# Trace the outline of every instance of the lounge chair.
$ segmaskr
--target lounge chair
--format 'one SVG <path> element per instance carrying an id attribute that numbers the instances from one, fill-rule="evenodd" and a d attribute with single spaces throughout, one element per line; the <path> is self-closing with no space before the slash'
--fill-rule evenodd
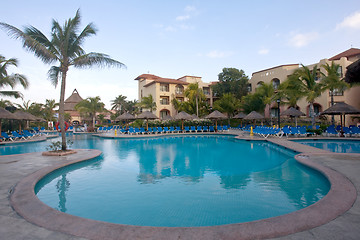
<path id="1" fill-rule="evenodd" d="M 163 129 L 164 133 L 169 133 L 170 131 L 168 127 L 164 127 Z"/>
<path id="2" fill-rule="evenodd" d="M 197 126 L 196 128 L 196 132 L 203 132 L 203 130 L 201 126 Z"/>
<path id="3" fill-rule="evenodd" d="M 292 134 L 289 127 L 283 127 L 282 129 L 283 135 L 284 133 L 287 138 L 289 134 L 290 136 Z"/>
<path id="4" fill-rule="evenodd" d="M 196 132 L 196 127 L 195 126 L 191 126 L 190 128 L 190 132 Z"/>
<path id="5" fill-rule="evenodd" d="M 359 127 L 355 126 L 350 126 L 350 131 L 351 131 L 353 135 L 360 135 L 360 131 Z"/>
<path id="6" fill-rule="evenodd" d="M 224 131 L 223 130 L 223 126 L 218 125 L 217 127 L 217 131 L 220 132 Z"/>
<path id="7" fill-rule="evenodd" d="M 215 132 L 214 126 L 209 126 L 209 132 Z"/>
<path id="8" fill-rule="evenodd" d="M 183 131 L 181 129 L 178 125 L 175 129 L 175 131 L 179 133 Z"/>
<path id="9" fill-rule="evenodd" d="M 207 126 L 203 126 L 202 129 L 203 132 L 208 132 L 209 131 L 209 127 Z"/>
<path id="10" fill-rule="evenodd" d="M 14 141 L 14 139 L 5 132 L 1 132 L 1 135 L 5 141 L 7 140 Z"/>
<path id="11" fill-rule="evenodd" d="M 330 126 L 326 129 L 326 133 L 329 135 L 334 135 L 339 136 L 339 134 L 336 130 L 334 126 Z"/>
<path id="12" fill-rule="evenodd" d="M 184 132 L 190 132 L 190 130 L 189 126 L 185 126 L 184 129 L 183 133 Z"/>
<path id="13" fill-rule="evenodd" d="M 23 130 L 23 134 L 21 135 L 23 135 L 27 138 L 31 138 L 35 136 L 36 135 L 31 133 L 27 130 Z"/>
<path id="14" fill-rule="evenodd" d="M 24 135 L 17 133 L 19 132 L 13 131 L 12 132 L 13 137 L 15 137 L 15 139 L 21 139 L 26 140 L 27 139 Z"/>
<path id="15" fill-rule="evenodd" d="M 140 127 L 139 132 L 141 134 L 145 134 L 146 132 L 144 128 L 145 127 Z"/>
<path id="16" fill-rule="evenodd" d="M 174 133 L 176 131 L 174 127 L 171 126 L 169 129 L 170 134 L 171 133 Z"/>
<path id="17" fill-rule="evenodd" d="M 224 125 L 223 127 L 223 131 L 229 131 L 229 126 L 228 125 Z"/>
<path id="18" fill-rule="evenodd" d="M 161 134 L 162 133 L 164 133 L 164 131 L 162 127 L 157 127 L 157 132 Z"/>

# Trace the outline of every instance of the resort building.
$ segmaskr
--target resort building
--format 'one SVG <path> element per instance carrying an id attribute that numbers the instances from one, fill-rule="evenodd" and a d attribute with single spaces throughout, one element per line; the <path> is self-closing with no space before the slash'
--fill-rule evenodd
<path id="1" fill-rule="evenodd" d="M 286 80 L 288 76 L 292 74 L 297 69 L 302 66 L 298 64 L 288 64 L 274 67 L 255 72 L 253 73 L 251 78 L 249 81 L 249 91 L 254 92 L 261 83 L 268 83 L 272 82 L 275 89 L 276 90 L 280 83 Z M 326 75 L 326 71 L 321 66 L 327 63 L 331 65 L 332 60 L 335 63 L 340 65 L 339 71 L 341 78 L 344 78 L 346 69 L 347 66 L 360 59 L 360 49 L 352 48 L 328 59 L 322 59 L 317 63 L 306 66 L 312 69 L 316 64 L 319 72 L 319 76 L 318 80 L 320 80 L 320 71 Z M 335 91 L 334 96 L 334 103 L 344 102 L 357 108 L 360 108 L 360 86 L 356 86 L 344 91 Z M 314 110 L 317 115 L 326 109 L 331 106 L 331 96 L 328 89 L 320 97 L 315 100 L 314 106 Z M 308 116 L 309 116 L 309 104 L 304 97 L 297 104 L 297 108 Z M 277 117 L 278 110 L 278 106 L 275 101 L 271 106 L 270 113 L 267 107 L 265 110 L 265 117 Z M 357 124 L 359 119 L 349 116 L 346 120 L 346 125 Z M 288 106 L 281 106 L 280 111 L 286 110 Z M 341 122 L 338 117 L 334 119 L 338 122 Z"/>
<path id="2" fill-rule="evenodd" d="M 79 112 L 75 110 L 75 105 L 82 101 L 83 99 L 79 94 L 77 90 L 75 88 L 72 93 L 64 102 L 64 107 L 65 113 L 69 113 L 71 117 L 71 123 L 77 122 L 80 123 L 81 121 L 82 120 Z"/>
<path id="3" fill-rule="evenodd" d="M 173 116 L 177 114 L 177 113 L 171 102 L 173 99 L 177 99 L 179 101 L 186 101 L 185 92 L 188 85 L 192 83 L 197 83 L 204 93 L 207 98 L 208 103 L 212 106 L 213 101 L 212 92 L 210 87 L 212 83 L 204 83 L 200 77 L 192 76 L 184 76 L 178 79 L 163 78 L 155 75 L 149 74 L 143 74 L 134 79 L 138 81 L 138 97 L 140 102 L 143 97 L 146 97 L 152 95 L 157 107 L 154 113 L 157 116 L 162 119 L 168 116 Z"/>

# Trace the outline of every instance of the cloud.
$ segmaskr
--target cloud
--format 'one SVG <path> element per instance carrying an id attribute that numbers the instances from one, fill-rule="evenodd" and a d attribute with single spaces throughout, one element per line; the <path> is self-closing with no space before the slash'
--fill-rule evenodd
<path id="1" fill-rule="evenodd" d="M 340 23 L 336 25 L 336 30 L 342 29 L 345 28 L 356 29 L 360 29 L 360 11 L 357 11 L 351 15 L 344 18 L 344 20 Z"/>
<path id="2" fill-rule="evenodd" d="M 263 48 L 259 50 L 258 53 L 260 55 L 267 55 L 269 53 L 269 49 L 268 49 Z"/>
<path id="3" fill-rule="evenodd" d="M 298 34 L 293 33 L 292 36 L 289 41 L 289 44 L 292 46 L 299 48 L 303 47 L 307 45 L 311 42 L 315 40 L 319 37 L 319 34 L 316 32 L 311 32 L 307 33 L 296 33 Z"/>
<path id="4" fill-rule="evenodd" d="M 188 6 L 185 7 L 185 11 L 188 12 L 192 12 L 196 10 L 197 9 L 193 6 L 188 5 Z"/>
<path id="5" fill-rule="evenodd" d="M 190 15 L 182 15 L 184 16 L 180 16 L 176 17 L 176 21 L 184 21 L 190 19 Z"/>
<path id="6" fill-rule="evenodd" d="M 214 50 L 206 54 L 207 57 L 212 58 L 223 58 L 228 57 L 233 55 L 235 53 L 228 51 L 222 51 Z"/>

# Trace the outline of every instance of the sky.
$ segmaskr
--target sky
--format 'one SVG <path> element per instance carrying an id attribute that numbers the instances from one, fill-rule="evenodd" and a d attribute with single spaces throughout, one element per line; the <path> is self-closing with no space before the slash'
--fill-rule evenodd
<path id="1" fill-rule="evenodd" d="M 94 23 L 97 29 L 97 34 L 87 39 L 83 46 L 86 52 L 98 52 L 107 54 L 126 65 L 126 69 L 114 68 L 70 69 L 67 78 L 65 98 L 69 97 L 75 88 L 83 98 L 99 96 L 107 108 L 111 108 L 111 101 L 121 94 L 131 100 L 138 99 L 138 82 L 134 80 L 137 76 L 147 73 L 166 78 L 177 79 L 186 75 L 202 77 L 203 82 L 217 81 L 222 69 L 231 67 L 244 70 L 248 78 L 254 72 L 280 65 L 301 63 L 306 65 L 316 63 L 321 59 L 329 58 L 352 47 L 360 49 L 360 2 L 356 0 L 320 0 L 316 1 L 262 0 L 247 1 L 229 0 L 224 1 L 206 0 L 135 0 L 131 1 L 115 0 L 94 1 L 90 0 L 34 1 L 19 0 L 1 2 L 0 22 L 4 22 L 21 29 L 25 26 L 33 25 L 50 38 L 52 19 L 62 24 L 68 19 L 74 17 L 77 10 L 81 12 L 81 30 L 89 23 Z M 25 90 L 21 87 L 14 88 L 23 93 L 24 99 L 3 98 L 20 104 L 25 101 L 44 103 L 47 98 L 59 101 L 60 85 L 55 89 L 46 75 L 52 65 L 45 64 L 32 53 L 22 48 L 21 41 L 10 38 L 5 31 L 0 29 L 0 54 L 8 58 L 17 58 L 19 62 L 18 68 L 9 68 L 9 73 L 20 73 L 26 76 L 31 86 Z"/>

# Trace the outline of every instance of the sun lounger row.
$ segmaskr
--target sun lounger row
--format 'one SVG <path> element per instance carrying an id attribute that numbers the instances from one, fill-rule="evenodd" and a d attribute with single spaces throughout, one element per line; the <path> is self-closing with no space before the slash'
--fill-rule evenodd
<path id="1" fill-rule="evenodd" d="M 12 131 L 10 135 L 9 134 L 5 132 L 1 132 L 1 140 L 6 141 L 24 140 L 30 139 L 36 136 L 37 136 L 41 135 L 35 132 L 31 132 L 27 130 L 23 130 L 21 134 L 20 133 L 16 131 Z"/>
<path id="2" fill-rule="evenodd" d="M 342 130 L 344 135 L 347 136 L 360 136 L 360 128 L 356 126 L 353 125 L 348 127 L 343 127 Z M 333 125 L 332 125 L 328 127 L 325 132 L 328 136 L 340 136 L 341 134 L 341 126 L 340 128 L 336 127 Z"/>

